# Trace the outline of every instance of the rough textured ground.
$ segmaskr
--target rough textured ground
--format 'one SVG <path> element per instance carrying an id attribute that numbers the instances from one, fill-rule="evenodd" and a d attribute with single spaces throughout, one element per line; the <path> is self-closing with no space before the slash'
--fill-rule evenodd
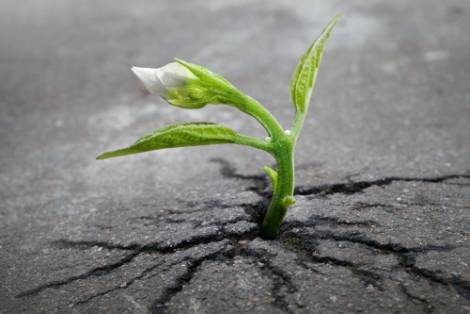
<path id="1" fill-rule="evenodd" d="M 0 0 L 0 313 L 470 313 L 470 96 L 470 2 L 464 0 L 374 1 L 295 1 L 295 8 L 290 1 L 134 1 L 117 4 L 113 1 Z M 129 144 L 151 129 L 182 121 L 210 121 L 225 124 L 243 133 L 264 139 L 262 127 L 233 109 L 214 105 L 197 111 L 179 110 L 148 94 L 129 70 L 131 65 L 159 67 L 177 57 L 206 66 L 228 78 L 236 86 L 265 104 L 287 129 L 294 114 L 287 87 L 298 58 L 324 26 L 339 10 L 345 13 L 330 39 L 316 86 L 310 112 L 296 150 L 296 205 L 288 212 L 277 241 L 264 241 L 256 236 L 272 190 L 261 166 L 274 164 L 270 157 L 256 150 L 228 145 L 169 150 L 101 162 L 93 160 L 100 153 Z"/>

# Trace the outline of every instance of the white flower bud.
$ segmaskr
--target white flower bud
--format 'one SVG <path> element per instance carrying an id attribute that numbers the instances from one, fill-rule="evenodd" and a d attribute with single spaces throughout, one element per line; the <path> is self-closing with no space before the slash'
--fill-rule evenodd
<path id="1" fill-rule="evenodd" d="M 152 94 L 159 95 L 166 99 L 168 94 L 177 89 L 189 85 L 194 80 L 199 80 L 190 70 L 178 63 L 174 62 L 158 69 L 146 68 L 132 67 L 132 70 L 135 74 Z"/>
<path id="2" fill-rule="evenodd" d="M 182 64 L 174 62 L 158 69 L 132 67 L 132 70 L 152 94 L 159 95 L 169 103 L 175 106 L 188 109 L 196 109 L 201 108 L 210 103 L 218 103 L 217 97 L 204 86 L 204 82 L 189 69 Z"/>

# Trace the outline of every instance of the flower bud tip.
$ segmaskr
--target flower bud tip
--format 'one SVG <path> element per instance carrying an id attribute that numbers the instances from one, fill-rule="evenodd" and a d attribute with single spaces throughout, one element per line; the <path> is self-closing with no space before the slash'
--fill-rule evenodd
<path id="1" fill-rule="evenodd" d="M 135 75 L 139 78 L 146 87 L 152 94 L 158 94 L 163 91 L 162 90 L 157 83 L 156 70 L 157 69 L 147 68 L 142 68 L 133 66 L 131 69 Z"/>

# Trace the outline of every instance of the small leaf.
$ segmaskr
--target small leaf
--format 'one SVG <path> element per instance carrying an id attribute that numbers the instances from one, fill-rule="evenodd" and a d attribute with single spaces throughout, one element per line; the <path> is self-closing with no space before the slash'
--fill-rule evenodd
<path id="1" fill-rule="evenodd" d="M 292 205 L 296 203 L 296 199 L 292 196 L 287 196 L 283 198 L 282 203 L 283 207 L 286 209 Z"/>
<path id="2" fill-rule="evenodd" d="M 315 81 L 320 64 L 324 48 L 332 30 L 340 18 L 341 17 L 341 13 L 334 17 L 324 29 L 318 38 L 313 43 L 302 57 L 297 66 L 292 77 L 290 89 L 292 100 L 297 111 L 305 113 L 307 110 Z"/>
<path id="3" fill-rule="evenodd" d="M 277 172 L 271 168 L 267 166 L 265 166 L 263 167 L 265 171 L 269 177 L 271 181 L 272 185 L 273 192 L 274 191 L 275 191 L 277 186 L 278 176 Z"/>
<path id="4" fill-rule="evenodd" d="M 192 146 L 217 144 L 228 143 L 235 143 L 237 133 L 231 129 L 227 127 L 213 123 L 200 122 L 202 123 L 187 123 L 171 125 L 160 129 L 155 130 L 146 134 L 129 147 L 110 152 L 105 153 L 97 157 L 97 159 L 103 159 L 134 154 L 155 150 L 170 148 Z"/>

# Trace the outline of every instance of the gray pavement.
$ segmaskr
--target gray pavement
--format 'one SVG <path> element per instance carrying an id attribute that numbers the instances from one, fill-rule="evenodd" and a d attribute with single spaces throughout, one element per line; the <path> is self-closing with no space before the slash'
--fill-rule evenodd
<path id="1" fill-rule="evenodd" d="M 124 2 L 102 1 L 0 0 L 0 313 L 462 313 L 470 313 L 470 82 L 470 2 L 464 0 L 370 1 L 141 1 Z M 296 196 L 298 201 L 287 214 L 277 241 L 258 239 L 258 227 L 268 203 L 271 189 L 261 166 L 274 164 L 268 155 L 250 148 L 226 145 L 167 150 L 111 160 L 95 161 L 97 154 L 127 145 L 149 130 L 176 122 L 207 121 L 225 124 L 242 133 L 265 138 L 262 128 L 249 118 L 229 107 L 211 106 L 195 111 L 174 108 L 148 93 L 130 71 L 130 66 L 161 67 L 176 57 L 205 66 L 229 79 L 235 86 L 260 101 L 288 128 L 294 116 L 289 94 L 289 80 L 299 57 L 328 21 L 340 10 L 345 13 L 330 39 L 316 85 L 310 111 L 296 149 Z"/>

